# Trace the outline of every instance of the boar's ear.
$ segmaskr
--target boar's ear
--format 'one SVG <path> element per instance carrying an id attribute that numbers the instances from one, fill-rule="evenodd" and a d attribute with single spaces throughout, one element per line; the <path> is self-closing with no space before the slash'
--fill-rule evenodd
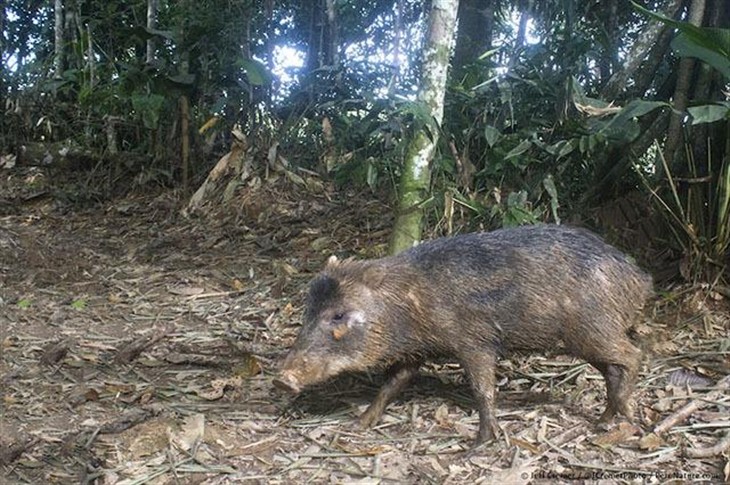
<path id="1" fill-rule="evenodd" d="M 382 265 L 370 264 L 364 269 L 362 279 L 363 283 L 370 289 L 376 289 L 380 287 L 383 283 L 387 275 L 386 270 Z"/>
<path id="2" fill-rule="evenodd" d="M 336 255 L 331 255 L 328 259 L 325 266 L 325 269 L 337 267 L 339 265 L 340 261 L 337 257 Z"/>

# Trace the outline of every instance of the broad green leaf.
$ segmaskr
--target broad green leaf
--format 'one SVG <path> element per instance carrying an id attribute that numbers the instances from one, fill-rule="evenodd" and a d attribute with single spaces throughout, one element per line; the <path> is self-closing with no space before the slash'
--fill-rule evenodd
<path id="1" fill-rule="evenodd" d="M 176 75 L 167 77 L 169 81 L 176 84 L 186 86 L 192 86 L 195 82 L 195 74 L 180 74 Z"/>
<path id="2" fill-rule="evenodd" d="M 614 119 L 630 119 L 642 116 L 656 109 L 670 106 L 667 102 L 659 101 L 633 100 L 628 104 L 618 113 Z"/>
<path id="3" fill-rule="evenodd" d="M 705 123 L 710 123 L 725 119 L 730 118 L 730 103 L 726 103 L 724 104 L 709 104 L 700 106 L 690 107 L 689 106 L 688 111 L 693 118 L 692 123 L 693 125 Z"/>
<path id="4" fill-rule="evenodd" d="M 701 60 L 719 71 L 726 79 L 730 79 L 730 58 L 719 49 L 711 48 L 715 45 L 709 48 L 699 43 L 685 33 L 681 33 L 672 41 L 671 46 L 680 57 L 693 57 Z M 730 35 L 730 30 L 725 31 Z"/>
<path id="5" fill-rule="evenodd" d="M 482 54 L 478 57 L 478 60 L 483 60 L 488 58 L 491 57 L 498 52 L 499 52 L 500 48 L 499 48 L 488 50 Z"/>
<path id="6" fill-rule="evenodd" d="M 658 108 L 671 107 L 668 103 L 661 101 L 654 101 L 634 100 L 629 103 L 610 120 L 600 131 L 607 135 L 610 134 L 612 138 L 626 138 L 621 132 L 635 131 L 633 125 L 632 120 L 642 116 Z"/>
<path id="7" fill-rule="evenodd" d="M 259 86 L 267 84 L 268 80 L 270 76 L 265 66 L 260 62 L 253 59 L 242 59 L 239 63 L 240 67 L 243 69 L 247 76 L 249 81 L 252 85 Z"/>
<path id="8" fill-rule="evenodd" d="M 508 160 L 512 158 L 516 157 L 524 153 L 532 146 L 532 142 L 528 140 L 524 140 L 518 145 L 505 155 L 504 160 Z"/>
<path id="9" fill-rule="evenodd" d="M 131 98 L 133 109 L 141 118 L 145 127 L 151 129 L 157 128 L 159 117 L 165 101 L 165 97 L 155 94 L 151 94 L 147 95 L 133 95 Z"/>
<path id="10" fill-rule="evenodd" d="M 646 15 L 678 29 L 681 33 L 673 42 L 672 46 L 680 56 L 697 57 L 721 72 L 726 78 L 730 79 L 730 30 L 717 28 L 699 27 L 686 22 L 681 22 L 650 11 L 632 1 L 634 8 Z"/>
<path id="11" fill-rule="evenodd" d="M 581 136 L 579 140 L 579 150 L 581 154 L 585 154 L 588 150 L 588 137 L 586 136 Z"/>
<path id="12" fill-rule="evenodd" d="M 168 30 L 164 30 L 152 29 L 142 26 L 137 26 L 130 29 L 129 31 L 133 35 L 135 35 L 144 41 L 148 40 L 155 37 L 161 37 L 176 43 L 179 36 L 175 32 Z"/>
<path id="13" fill-rule="evenodd" d="M 20 308 L 25 309 L 30 307 L 31 305 L 31 301 L 28 299 L 22 299 L 17 302 L 17 306 Z"/>
<path id="14" fill-rule="evenodd" d="M 559 206 L 557 189 L 555 185 L 554 180 L 551 174 L 548 174 L 543 180 L 543 185 L 551 200 L 550 199 L 551 212 L 555 223 L 560 224 L 560 219 L 557 211 Z"/>
<path id="15" fill-rule="evenodd" d="M 484 134 L 488 145 L 491 149 L 501 137 L 501 134 L 499 130 L 493 126 L 487 124 L 484 129 Z"/>
<path id="16" fill-rule="evenodd" d="M 566 140 L 562 140 L 559 142 L 552 146 L 557 151 L 554 153 L 557 157 L 557 159 L 564 157 L 571 153 L 575 148 L 573 144 Z"/>
<path id="17" fill-rule="evenodd" d="M 377 188 L 378 172 L 377 168 L 374 163 L 369 159 L 367 163 L 367 168 L 366 181 L 372 192 L 374 192 Z"/>
<path id="18" fill-rule="evenodd" d="M 168 30 L 151 29 L 146 27 L 143 28 L 147 31 L 146 32 L 154 36 L 157 36 L 176 42 L 178 41 L 178 36 L 175 32 Z"/>

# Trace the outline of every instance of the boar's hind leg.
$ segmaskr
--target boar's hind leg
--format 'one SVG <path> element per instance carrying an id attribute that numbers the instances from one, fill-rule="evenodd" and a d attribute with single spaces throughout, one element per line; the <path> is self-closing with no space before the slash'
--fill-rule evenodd
<path id="1" fill-rule="evenodd" d="M 495 352 L 488 350 L 464 356 L 460 359 L 471 384 L 478 409 L 480 421 L 479 430 L 476 442 L 477 445 L 494 439 L 497 433 L 498 428 L 494 414 L 495 388 L 495 373 L 496 361 Z"/>
<path id="2" fill-rule="evenodd" d="M 611 352 L 587 360 L 602 373 L 605 381 L 607 393 L 607 407 L 598 422 L 606 422 L 619 413 L 632 420 L 632 412 L 629 402 L 638 372 L 642 352 L 630 342 L 628 338 L 624 337 L 613 342 L 610 346 Z"/>
<path id="3" fill-rule="evenodd" d="M 364 428 L 369 428 L 375 425 L 381 417 L 387 404 L 409 384 L 418 371 L 418 365 L 400 365 L 393 368 L 389 371 L 387 380 L 382 386 L 374 400 L 366 410 L 360 417 L 360 425 Z"/>

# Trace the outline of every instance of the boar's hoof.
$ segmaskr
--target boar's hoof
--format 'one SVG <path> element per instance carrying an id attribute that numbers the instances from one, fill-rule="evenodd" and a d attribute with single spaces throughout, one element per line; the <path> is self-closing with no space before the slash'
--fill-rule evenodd
<path id="1" fill-rule="evenodd" d="M 293 394 L 297 394 L 301 391 L 299 384 L 296 379 L 291 376 L 286 375 L 282 375 L 279 377 L 274 379 L 273 382 L 274 386 L 280 389 Z"/>
<path id="2" fill-rule="evenodd" d="M 359 425 L 361 429 L 365 430 L 370 429 L 375 426 L 378 422 L 382 415 L 382 410 L 377 410 L 371 405 L 359 418 Z"/>

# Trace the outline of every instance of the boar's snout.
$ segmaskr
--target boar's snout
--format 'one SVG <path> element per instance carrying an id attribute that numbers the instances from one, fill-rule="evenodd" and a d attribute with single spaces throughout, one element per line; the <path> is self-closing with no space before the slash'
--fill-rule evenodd
<path id="1" fill-rule="evenodd" d="M 285 359 L 280 368 L 278 376 L 273 381 L 274 386 L 278 388 L 294 394 L 300 393 L 303 388 L 320 383 L 338 373 L 332 369 L 332 358 L 319 355 L 314 355 L 310 352 L 292 351 Z"/>
<path id="2" fill-rule="evenodd" d="M 301 390 L 301 386 L 296 377 L 289 372 L 283 370 L 278 377 L 273 380 L 273 383 L 275 387 L 293 394 L 299 394 Z"/>

